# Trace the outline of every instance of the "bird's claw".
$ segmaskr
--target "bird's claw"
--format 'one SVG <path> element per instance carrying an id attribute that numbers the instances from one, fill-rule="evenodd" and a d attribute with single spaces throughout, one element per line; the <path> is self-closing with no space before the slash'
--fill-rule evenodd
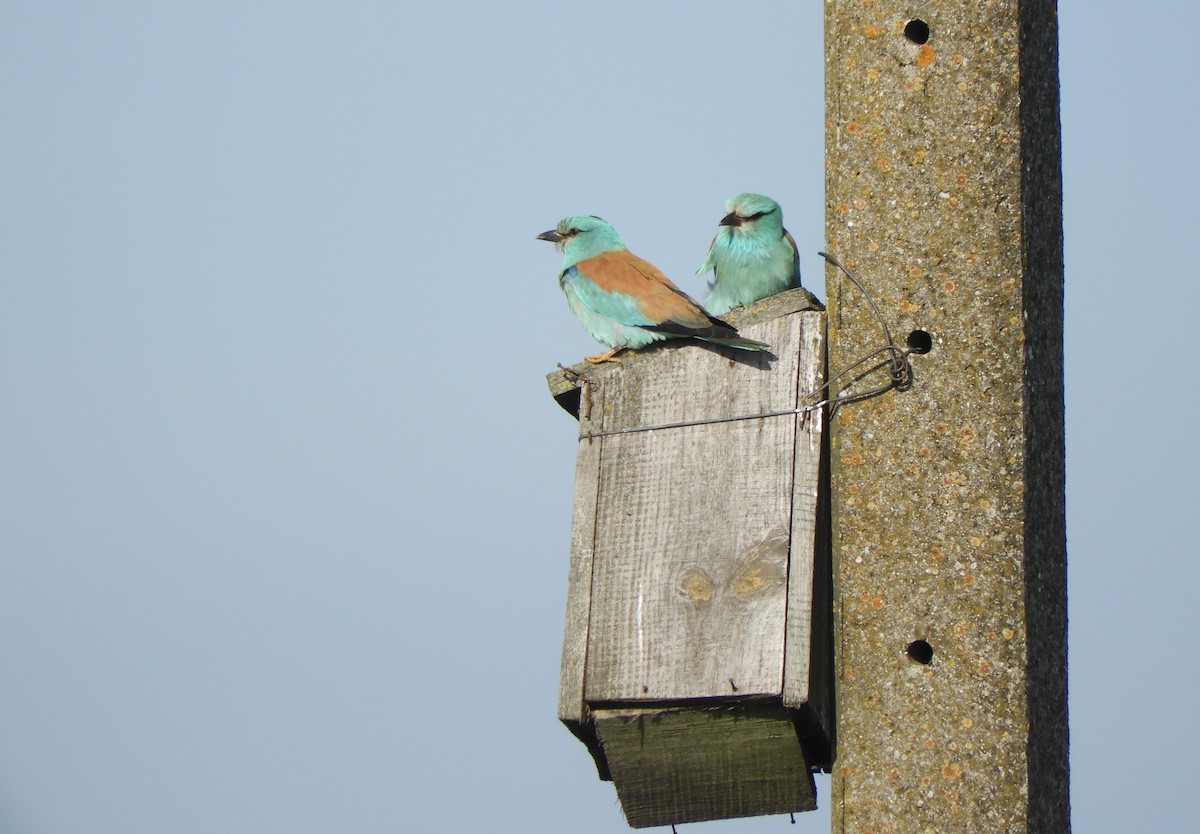
<path id="1" fill-rule="evenodd" d="M 620 362 L 621 360 L 618 354 L 626 348 L 623 347 L 615 347 L 604 353 L 591 356 L 585 356 L 585 361 L 594 364 L 601 364 L 607 362 Z"/>

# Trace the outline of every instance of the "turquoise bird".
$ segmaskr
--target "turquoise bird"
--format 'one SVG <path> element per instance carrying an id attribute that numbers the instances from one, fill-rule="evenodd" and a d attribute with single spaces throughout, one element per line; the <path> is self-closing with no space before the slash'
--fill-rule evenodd
<path id="1" fill-rule="evenodd" d="M 590 362 L 620 361 L 616 355 L 625 348 L 639 348 L 656 341 L 683 338 L 692 338 L 745 350 L 768 350 L 770 345 L 740 337 L 737 330 L 727 323 L 707 314 L 699 304 L 679 289 L 655 266 L 629 252 L 612 225 L 594 215 L 567 216 L 552 230 L 537 235 L 537 239 L 554 243 L 564 256 L 559 282 L 571 310 L 594 338 L 610 349 L 605 353 L 585 358 Z"/>
<path id="2" fill-rule="evenodd" d="M 720 220 L 720 227 L 712 242 L 706 259 L 696 274 L 713 273 L 705 309 L 718 315 L 738 306 L 746 306 L 765 297 L 801 286 L 798 254 L 795 241 L 783 226 L 782 210 L 774 200 L 760 194 L 738 193 L 725 202 L 726 215 Z"/>

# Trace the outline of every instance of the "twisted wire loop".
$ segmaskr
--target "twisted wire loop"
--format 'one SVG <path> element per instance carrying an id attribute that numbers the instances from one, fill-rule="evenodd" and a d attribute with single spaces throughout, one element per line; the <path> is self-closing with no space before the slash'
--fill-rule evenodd
<path id="1" fill-rule="evenodd" d="M 806 423 L 811 414 L 827 407 L 831 418 L 842 405 L 878 396 L 891 390 L 907 390 L 913 384 L 913 372 L 909 357 L 913 353 L 925 352 L 914 348 L 902 348 L 893 342 L 889 328 L 874 300 L 857 278 L 835 257 L 823 251 L 818 253 L 846 276 L 865 297 L 876 317 L 882 331 L 884 344 L 861 357 L 817 387 L 809 396 L 814 396 L 824 391 L 828 396 L 797 408 L 763 413 L 674 422 L 582 433 L 578 437 L 580 441 L 608 436 L 788 416 L 802 416 L 802 423 Z M 582 386 L 584 419 L 591 414 L 590 380 L 586 376 L 558 364 L 569 380 Z M 853 386 L 882 368 L 887 370 L 888 382 L 864 390 L 854 391 Z M 847 380 L 832 394 L 834 384 L 843 379 Z"/>
<path id="2" fill-rule="evenodd" d="M 835 257 L 823 251 L 817 253 L 844 274 L 866 298 L 881 328 L 884 339 L 883 345 L 860 358 L 843 370 L 829 378 L 821 388 L 829 392 L 835 382 L 845 377 L 850 379 L 822 403 L 829 405 L 831 417 L 841 405 L 874 397 L 893 389 L 906 391 L 914 383 L 910 355 L 918 351 L 914 348 L 902 348 L 893 341 L 887 324 L 872 297 L 854 275 Z M 857 391 L 849 390 L 857 383 L 881 368 L 887 368 L 888 382 L 865 390 Z M 885 358 L 856 373 L 860 367 L 881 356 Z"/>

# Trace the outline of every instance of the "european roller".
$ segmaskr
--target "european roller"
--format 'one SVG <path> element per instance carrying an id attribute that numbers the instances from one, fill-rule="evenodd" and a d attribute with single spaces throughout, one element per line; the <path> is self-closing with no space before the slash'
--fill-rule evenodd
<path id="1" fill-rule="evenodd" d="M 738 306 L 746 306 L 763 298 L 800 286 L 799 260 L 795 241 L 783 226 L 782 210 L 774 200 L 760 194 L 738 193 L 725 202 L 726 215 L 720 220 L 720 227 L 712 242 L 706 259 L 696 274 L 703 274 L 711 270 L 710 293 L 704 307 L 710 312 L 718 315 Z"/>
<path id="2" fill-rule="evenodd" d="M 564 256 L 559 282 L 571 310 L 594 339 L 611 349 L 605 353 L 585 358 L 590 362 L 620 361 L 616 354 L 626 348 L 639 348 L 656 341 L 681 338 L 692 338 L 746 350 L 766 350 L 769 345 L 740 337 L 734 327 L 706 313 L 698 303 L 679 289 L 655 266 L 629 252 L 612 225 L 594 215 L 567 216 L 552 230 L 537 235 L 537 239 L 554 243 Z"/>

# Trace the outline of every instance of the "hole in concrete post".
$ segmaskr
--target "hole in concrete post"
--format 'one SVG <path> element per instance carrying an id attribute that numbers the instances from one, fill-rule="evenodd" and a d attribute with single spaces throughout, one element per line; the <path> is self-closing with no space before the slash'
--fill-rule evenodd
<path id="1" fill-rule="evenodd" d="M 933 648 L 927 641 L 921 639 L 911 642 L 907 647 L 907 654 L 914 661 L 923 665 L 927 665 L 931 662 L 933 655 Z"/>
<path id="2" fill-rule="evenodd" d="M 918 19 L 912 19 L 905 24 L 904 31 L 904 36 L 910 41 L 918 45 L 922 45 L 928 42 L 930 35 L 930 30 L 928 24 L 922 20 Z"/>
<path id="3" fill-rule="evenodd" d="M 929 333 L 920 329 L 911 332 L 908 336 L 906 340 L 907 345 L 911 353 L 921 355 L 929 352 L 932 347 L 932 338 Z"/>

